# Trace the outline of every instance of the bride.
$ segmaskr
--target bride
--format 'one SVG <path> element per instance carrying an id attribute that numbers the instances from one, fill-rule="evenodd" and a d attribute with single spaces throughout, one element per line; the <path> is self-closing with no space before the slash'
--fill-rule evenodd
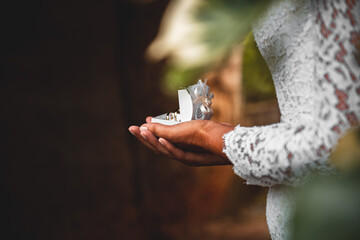
<path id="1" fill-rule="evenodd" d="M 234 172 L 249 183 L 269 187 L 266 212 L 268 225 L 272 239 L 291 239 L 291 218 L 295 197 L 294 192 L 297 186 L 301 185 L 309 174 L 327 172 L 332 170 L 328 160 L 331 151 L 335 148 L 339 138 L 350 128 L 359 126 L 360 112 L 360 61 L 359 56 L 360 34 L 360 1 L 356 0 L 339 1 L 313 0 L 283 0 L 273 2 L 253 26 L 254 36 L 260 51 L 271 71 L 275 86 L 281 114 L 281 121 L 276 124 L 259 127 L 245 127 L 203 120 L 191 121 L 172 126 L 151 123 L 151 116 L 141 127 L 131 126 L 128 130 L 145 145 L 154 151 L 191 166 L 203 166 L 232 164 Z M 203 151 L 197 152 L 187 150 L 195 147 Z"/>

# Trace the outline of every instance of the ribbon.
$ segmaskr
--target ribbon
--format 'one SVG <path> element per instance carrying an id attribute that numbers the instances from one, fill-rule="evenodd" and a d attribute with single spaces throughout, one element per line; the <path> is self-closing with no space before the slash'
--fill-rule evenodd
<path id="1" fill-rule="evenodd" d="M 189 93 L 192 101 L 193 107 L 192 120 L 210 120 L 213 115 L 213 109 L 211 108 L 212 102 L 211 100 L 214 98 L 214 94 L 208 91 L 211 89 L 207 85 L 207 78 L 203 83 L 200 78 L 197 83 L 186 88 L 187 92 Z M 165 113 L 154 118 L 158 119 L 174 121 L 180 122 L 179 115 L 182 114 L 178 111 L 171 113 Z"/>
<path id="2" fill-rule="evenodd" d="M 213 109 L 211 108 L 212 102 L 211 100 L 214 98 L 214 94 L 208 91 L 211 89 L 207 85 L 207 79 L 205 79 L 205 81 L 198 80 L 198 84 L 192 85 L 186 88 L 190 95 L 192 99 L 193 105 L 193 120 L 201 119 L 202 120 L 210 120 L 213 115 Z"/>

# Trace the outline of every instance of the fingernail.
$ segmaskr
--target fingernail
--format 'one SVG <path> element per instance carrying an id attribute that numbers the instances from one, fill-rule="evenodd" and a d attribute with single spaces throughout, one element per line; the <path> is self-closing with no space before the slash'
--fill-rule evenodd
<path id="1" fill-rule="evenodd" d="M 158 140 L 161 145 L 165 147 L 165 145 L 162 138 L 159 138 Z"/>
<path id="2" fill-rule="evenodd" d="M 132 130 L 128 129 L 131 134 L 134 135 L 134 132 Z"/>
<path id="3" fill-rule="evenodd" d="M 143 132 L 140 132 L 140 134 L 146 141 L 147 139 L 147 138 Z"/>
<path id="4" fill-rule="evenodd" d="M 149 129 L 145 126 L 141 126 L 140 129 L 141 130 L 147 130 Z"/>

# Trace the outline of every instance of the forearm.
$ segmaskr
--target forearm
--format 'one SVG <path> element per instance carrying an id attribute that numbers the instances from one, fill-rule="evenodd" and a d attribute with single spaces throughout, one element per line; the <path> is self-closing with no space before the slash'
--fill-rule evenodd
<path id="1" fill-rule="evenodd" d="M 225 151 L 229 159 L 233 162 L 235 173 L 247 181 L 248 184 L 252 184 L 266 186 L 270 186 L 278 184 L 283 184 L 295 186 L 303 183 L 312 172 L 318 172 L 327 173 L 333 170 L 327 159 L 334 146 L 336 145 L 339 135 L 333 132 L 326 122 L 322 122 L 310 121 L 312 122 L 296 123 L 292 124 L 282 123 L 267 126 L 247 128 L 240 126 L 225 136 Z"/>

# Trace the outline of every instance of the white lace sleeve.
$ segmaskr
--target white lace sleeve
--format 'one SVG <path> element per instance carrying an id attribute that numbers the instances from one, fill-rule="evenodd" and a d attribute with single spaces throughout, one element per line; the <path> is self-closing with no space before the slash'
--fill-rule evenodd
<path id="1" fill-rule="evenodd" d="M 282 123 L 259 127 L 245 127 L 237 126 L 234 130 L 224 135 L 224 152 L 233 164 L 235 173 L 246 180 L 248 184 L 267 186 L 279 184 L 298 185 L 313 171 L 329 171 L 328 157 L 341 135 L 352 126 L 358 126 L 360 117 L 360 65 L 358 53 L 356 47 L 360 42 L 360 1 L 351 0 L 349 1 L 314 1 L 309 14 L 311 23 L 310 30 L 313 46 L 310 51 L 313 61 L 312 68 L 308 70 L 313 77 L 304 79 L 292 78 L 292 73 L 286 73 L 290 79 L 280 80 L 276 85 L 276 70 L 272 71 L 282 115 Z M 292 105 L 293 112 L 302 109 L 295 106 L 300 105 L 308 109 L 308 113 L 303 115 L 298 119 L 284 120 L 284 115 L 289 114 L 289 108 L 282 110 L 282 104 Z M 275 67 L 270 66 L 269 61 L 276 59 L 269 55 L 264 57 L 271 69 Z M 306 96 L 308 89 L 312 89 L 310 99 L 305 99 L 301 96 Z M 293 82 L 284 88 L 278 87 L 284 85 L 283 81 Z M 308 59 L 297 59 L 297 63 L 303 64 Z M 309 52 L 305 47 L 302 51 Z M 299 54 L 299 58 L 303 56 Z M 281 64 L 280 60 L 277 64 Z"/>

